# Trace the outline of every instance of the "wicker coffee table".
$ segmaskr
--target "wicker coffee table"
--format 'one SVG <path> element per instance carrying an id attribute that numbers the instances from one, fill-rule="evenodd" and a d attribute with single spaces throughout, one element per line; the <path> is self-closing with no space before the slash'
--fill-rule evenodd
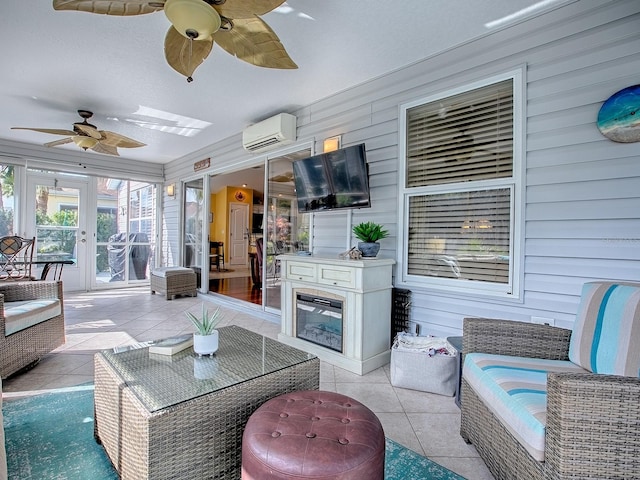
<path id="1" fill-rule="evenodd" d="M 122 479 L 240 479 L 242 433 L 249 416 L 265 401 L 281 394 L 298 390 L 319 389 L 319 359 L 314 356 L 237 326 L 219 328 L 219 351 L 212 357 L 197 357 L 191 348 L 170 356 L 149 353 L 147 348 L 134 348 L 120 352 L 104 351 L 95 355 L 95 434 Z"/>

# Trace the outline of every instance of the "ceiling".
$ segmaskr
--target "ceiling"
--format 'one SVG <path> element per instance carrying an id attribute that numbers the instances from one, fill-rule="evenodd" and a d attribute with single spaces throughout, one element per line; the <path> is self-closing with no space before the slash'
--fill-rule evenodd
<path id="1" fill-rule="evenodd" d="M 277 70 L 255 67 L 234 58 L 216 45 L 207 60 L 196 70 L 192 84 L 169 67 L 164 58 L 164 38 L 170 24 L 163 12 L 129 17 L 108 16 L 71 11 L 54 11 L 51 0 L 2 0 L 0 24 L 0 54 L 3 67 L 0 83 L 0 139 L 39 145 L 64 137 L 22 130 L 10 130 L 13 126 L 64 129 L 71 129 L 73 123 L 81 120 L 76 111 L 84 108 L 95 112 L 91 122 L 101 129 L 115 132 L 145 143 L 145 147 L 119 150 L 121 157 L 157 163 L 167 163 L 238 133 L 251 124 L 283 111 L 289 112 L 492 31 L 558 6 L 568 0 L 403 0 L 399 2 L 375 0 L 291 0 L 262 17 L 276 33 L 299 68 L 295 70 Z M 494 26 L 486 24 L 501 19 L 517 12 L 521 15 Z M 78 149 L 73 143 L 55 149 Z"/>

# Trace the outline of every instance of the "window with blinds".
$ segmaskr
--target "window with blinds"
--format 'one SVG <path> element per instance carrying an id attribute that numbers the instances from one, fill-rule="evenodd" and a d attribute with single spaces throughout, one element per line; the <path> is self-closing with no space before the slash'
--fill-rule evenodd
<path id="1" fill-rule="evenodd" d="M 494 189 L 427 195 L 417 195 L 409 198 L 408 273 L 412 275 L 421 275 L 503 283 L 509 283 L 509 273 L 511 194 L 511 188 Z"/>
<path id="2" fill-rule="evenodd" d="M 513 170 L 513 88 L 512 79 L 416 107 L 407 111 L 407 187 L 412 187 L 511 177 Z"/>
<path id="3" fill-rule="evenodd" d="M 512 236 L 515 187 L 514 172 L 514 78 L 509 79 L 410 107 L 405 109 L 405 151 L 406 155 L 404 196 L 408 222 L 405 232 L 405 249 L 406 273 L 411 278 L 430 278 L 432 283 L 441 278 L 465 281 L 467 286 L 473 281 L 507 286 L 507 292 L 512 280 Z"/>

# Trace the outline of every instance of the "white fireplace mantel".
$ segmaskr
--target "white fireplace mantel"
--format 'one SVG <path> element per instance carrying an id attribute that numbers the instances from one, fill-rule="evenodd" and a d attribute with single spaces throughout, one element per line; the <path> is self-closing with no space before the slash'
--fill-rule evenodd
<path id="1" fill-rule="evenodd" d="M 283 255 L 276 257 L 281 263 L 281 332 L 277 338 L 282 342 L 318 356 L 322 360 L 361 375 L 387 364 L 390 360 L 391 315 L 392 289 L 392 268 L 395 261 L 391 259 L 346 260 L 325 257 L 290 255 Z M 297 292 L 339 299 L 343 300 L 343 348 L 341 353 L 296 337 L 296 310 L 295 305 Z"/>

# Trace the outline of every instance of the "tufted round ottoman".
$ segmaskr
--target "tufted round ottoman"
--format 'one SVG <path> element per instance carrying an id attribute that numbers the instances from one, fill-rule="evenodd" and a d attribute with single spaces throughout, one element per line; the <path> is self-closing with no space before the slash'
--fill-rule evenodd
<path id="1" fill-rule="evenodd" d="M 381 424 L 373 412 L 356 400 L 337 393 L 322 391 L 302 391 L 281 395 L 266 402 L 253 413 L 246 424 L 242 445 L 242 480 L 284 479 L 345 480 L 384 480 L 385 438 Z"/>

